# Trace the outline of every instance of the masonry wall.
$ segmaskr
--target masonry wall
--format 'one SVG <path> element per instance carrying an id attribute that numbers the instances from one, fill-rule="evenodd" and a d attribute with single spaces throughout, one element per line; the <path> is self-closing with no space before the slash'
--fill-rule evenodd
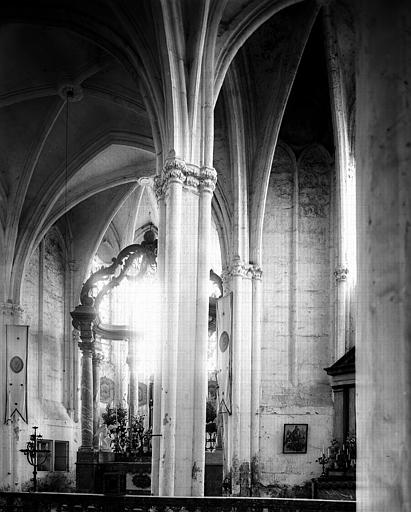
<path id="1" fill-rule="evenodd" d="M 28 372 L 28 425 L 20 420 L 15 429 L 17 450 L 24 447 L 32 431 L 32 426 L 37 425 L 44 439 L 55 441 L 69 441 L 69 471 L 49 473 L 41 471 L 38 475 L 39 479 L 48 481 L 63 487 L 71 485 L 75 479 L 75 455 L 80 443 L 79 425 L 73 421 L 73 410 L 70 415 L 67 409 L 67 395 L 71 392 L 67 388 L 67 375 L 72 371 L 68 344 L 72 343 L 71 334 L 65 331 L 65 315 L 69 315 L 69 305 L 65 304 L 66 285 L 67 281 L 64 260 L 63 243 L 56 228 L 52 228 L 32 254 L 25 270 L 22 293 L 22 304 L 23 310 L 22 323 L 29 325 Z M 30 484 L 29 480 L 32 476 L 32 468 L 27 462 L 23 454 L 17 452 L 16 456 L 18 483 L 24 487 Z"/>
<path id="2" fill-rule="evenodd" d="M 321 473 L 321 467 L 316 461 L 323 446 L 327 447 L 332 437 L 333 409 L 331 391 L 324 368 L 330 364 L 331 275 L 330 262 L 331 240 L 331 178 L 332 168 L 329 155 L 322 147 L 314 146 L 304 150 L 297 161 L 292 151 L 279 143 L 275 156 L 268 192 L 264 225 L 263 245 L 263 309 L 262 346 L 262 386 L 260 436 L 260 494 L 287 495 L 306 494 L 309 487 L 299 488 Z M 283 454 L 284 424 L 308 424 L 307 453 Z"/>

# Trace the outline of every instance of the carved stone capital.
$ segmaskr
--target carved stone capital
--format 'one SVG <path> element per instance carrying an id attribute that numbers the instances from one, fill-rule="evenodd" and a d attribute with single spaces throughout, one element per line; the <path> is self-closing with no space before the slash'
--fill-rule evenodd
<path id="1" fill-rule="evenodd" d="M 167 187 L 170 182 L 177 182 L 184 183 L 187 172 L 187 167 L 185 161 L 177 157 L 173 157 L 166 160 L 163 170 L 163 178 L 166 182 Z"/>
<path id="2" fill-rule="evenodd" d="M 262 269 L 256 265 L 250 264 L 243 262 L 240 258 L 235 258 L 230 266 L 225 268 L 222 273 L 223 289 L 231 288 L 230 283 L 233 277 L 237 277 L 239 276 L 246 279 L 261 279 Z"/>
<path id="3" fill-rule="evenodd" d="M 21 316 L 24 310 L 23 309 L 20 305 L 9 300 L 4 303 L 1 304 L 2 311 L 3 315 L 15 319 L 20 319 Z"/>
<path id="4" fill-rule="evenodd" d="M 200 180 L 201 176 L 200 168 L 198 166 L 191 164 L 187 164 L 187 168 L 185 176 L 185 186 L 192 188 L 197 190 L 200 184 Z"/>
<path id="5" fill-rule="evenodd" d="M 73 328 L 72 335 L 72 337 L 74 344 L 79 344 L 81 341 L 80 335 L 80 331 L 77 328 Z"/>
<path id="6" fill-rule="evenodd" d="M 201 186 L 204 190 L 208 191 L 213 192 L 215 188 L 217 180 L 217 173 L 215 169 L 210 167 L 202 167 L 201 172 Z"/>
<path id="7" fill-rule="evenodd" d="M 92 349 L 94 338 L 93 327 L 96 316 L 96 312 L 94 306 L 90 305 L 79 304 L 71 314 L 73 321 L 72 323 L 74 328 L 78 330 L 80 335 L 81 341 L 79 344 L 80 349 L 84 352 Z"/>
<path id="8" fill-rule="evenodd" d="M 200 169 L 196 164 L 187 164 L 184 160 L 174 157 L 166 160 L 162 173 L 154 178 L 154 190 L 158 200 L 164 197 L 170 184 L 174 182 L 180 183 L 185 187 L 198 191 L 204 190 L 213 193 L 217 179 L 217 173 L 214 168 L 208 167 L 203 167 Z"/>
<path id="9" fill-rule="evenodd" d="M 104 359 L 104 355 L 100 352 L 97 352 L 94 350 L 92 355 L 93 365 L 98 366 L 100 366 Z"/>
<path id="10" fill-rule="evenodd" d="M 222 270 L 222 271 L 221 275 L 223 288 L 223 295 L 230 293 L 232 289 L 231 284 L 231 276 L 230 269 L 231 268 L 227 267 Z"/>
<path id="11" fill-rule="evenodd" d="M 334 272 L 334 275 L 337 282 L 344 281 L 346 281 L 349 270 L 345 266 L 341 265 L 339 266 L 337 266 Z"/>
<path id="12" fill-rule="evenodd" d="M 259 280 L 261 280 L 263 271 L 262 271 L 261 267 L 255 264 L 251 264 L 253 265 L 250 265 L 250 271 L 252 275 L 252 279 Z"/>

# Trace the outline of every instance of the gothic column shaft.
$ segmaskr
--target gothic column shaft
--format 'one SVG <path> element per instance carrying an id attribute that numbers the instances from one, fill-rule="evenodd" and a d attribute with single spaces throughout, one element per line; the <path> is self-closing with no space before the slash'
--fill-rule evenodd
<path id="1" fill-rule="evenodd" d="M 183 194 L 184 215 L 182 219 L 181 262 L 182 266 L 180 272 L 180 298 L 178 349 L 177 363 L 178 367 L 175 377 L 177 381 L 176 453 L 175 476 L 175 485 L 174 492 L 176 496 L 190 495 L 192 491 L 192 486 L 203 471 L 193 459 L 193 450 L 197 442 L 204 442 L 204 437 L 202 433 L 194 430 L 195 417 L 198 412 L 197 406 L 194 402 L 196 381 L 195 371 L 197 346 L 202 341 L 197 339 L 196 324 L 197 307 L 200 300 L 197 288 L 197 275 L 198 207 L 198 194 L 190 187 L 184 186 Z M 207 362 L 203 360 L 202 374 Z"/>
<path id="2" fill-rule="evenodd" d="M 232 362 L 233 375 L 232 380 L 232 404 L 231 429 L 231 454 L 232 494 L 246 496 L 250 494 L 250 456 L 251 398 L 250 394 L 251 384 L 251 316 L 252 312 L 251 299 L 251 279 L 246 277 L 247 269 L 240 261 L 236 261 L 233 266 L 232 274 L 233 302 Z"/>
<path id="3" fill-rule="evenodd" d="M 139 381 L 137 368 L 138 358 L 138 339 L 132 337 L 129 341 L 129 350 L 127 362 L 128 362 L 129 370 L 129 417 L 136 416 L 138 413 L 138 383 Z"/>
<path id="4" fill-rule="evenodd" d="M 411 228 L 411 93 L 411 9 L 408 1 L 387 2 L 383 0 L 362 0 L 358 6 L 358 47 L 356 118 L 358 262 L 358 327 L 356 355 L 358 467 L 357 472 L 357 509 L 361 512 L 402 512 L 411 509 L 411 376 Z"/>
<path id="5" fill-rule="evenodd" d="M 252 282 L 252 298 L 253 302 L 252 315 L 252 332 L 251 377 L 251 436 L 250 445 L 251 447 L 250 458 L 252 465 L 252 477 L 257 478 L 258 474 L 259 454 L 260 418 L 260 397 L 261 375 L 261 333 L 262 311 L 262 292 L 261 269 L 258 267 L 254 267 Z"/>
<path id="6" fill-rule="evenodd" d="M 84 452 L 93 450 L 93 368 L 92 360 L 94 336 L 93 329 L 93 325 L 96 315 L 93 305 L 93 299 L 87 298 L 87 304 L 82 304 L 78 306 L 71 313 L 73 320 L 73 326 L 80 331 L 81 342 L 78 344 L 82 354 L 81 363 L 81 444 L 79 450 Z"/>
<path id="7" fill-rule="evenodd" d="M 164 198 L 161 194 L 158 199 L 159 209 L 159 241 L 157 261 L 158 265 L 159 280 L 161 293 L 160 312 L 162 320 L 161 325 L 161 333 L 160 340 L 156 340 L 156 366 L 154 370 L 153 397 L 153 419 L 152 458 L 151 483 L 151 492 L 154 496 L 159 495 L 159 472 L 160 452 L 161 412 L 162 368 L 162 358 L 161 356 L 162 342 L 165 338 L 166 327 L 166 319 L 165 282 L 164 278 L 165 272 L 165 249 L 166 235 L 165 231 L 166 223 L 166 212 Z"/>
<path id="8" fill-rule="evenodd" d="M 172 179 L 169 183 L 165 198 L 167 211 L 166 224 L 167 237 L 166 242 L 164 282 L 167 300 L 167 334 L 163 341 L 162 387 L 161 408 L 162 435 L 160 443 L 159 490 L 159 496 L 174 496 L 175 456 L 176 397 L 177 377 L 177 364 L 179 327 L 178 323 L 179 317 L 179 292 L 181 265 L 180 258 L 181 219 L 182 213 L 182 183 L 176 179 Z"/>
<path id="9" fill-rule="evenodd" d="M 101 367 L 101 363 L 103 358 L 102 354 L 98 353 L 94 353 L 92 356 L 93 385 L 93 443 L 94 449 L 99 450 L 99 442 L 98 435 L 96 438 L 96 433 L 100 425 L 100 389 Z"/>
<path id="10" fill-rule="evenodd" d="M 81 373 L 81 445 L 80 450 L 85 451 L 92 450 L 93 446 L 93 380 L 92 357 L 92 349 L 85 346 L 82 343 L 80 348 L 82 352 Z"/>
<path id="11" fill-rule="evenodd" d="M 194 373 L 194 424 L 193 467 L 197 468 L 192 483 L 192 495 L 201 497 L 204 493 L 205 442 L 205 436 L 206 410 L 205 406 L 207 397 L 207 365 L 203 363 L 207 360 L 209 305 L 209 248 L 211 232 L 211 210 L 212 188 L 202 186 L 200 194 L 199 215 L 197 287 L 197 312 L 195 358 Z"/>
<path id="12" fill-rule="evenodd" d="M 327 53 L 327 64 L 330 77 L 330 95 L 333 106 L 332 111 L 336 150 L 335 170 L 336 176 L 335 199 L 335 212 L 336 216 L 335 229 L 335 263 L 336 271 L 334 313 L 334 351 L 333 358 L 338 359 L 345 353 L 347 341 L 346 337 L 347 325 L 348 298 L 347 294 L 348 290 L 346 277 L 348 260 L 347 247 L 348 230 L 355 227 L 348 225 L 349 214 L 348 209 L 348 191 L 347 187 L 350 161 L 350 146 L 348 140 L 347 113 L 348 107 L 345 103 L 345 93 L 341 75 L 341 64 L 333 20 L 330 11 L 329 5 L 325 5 L 323 11 L 325 38 Z M 344 271 L 344 279 L 339 278 Z"/>

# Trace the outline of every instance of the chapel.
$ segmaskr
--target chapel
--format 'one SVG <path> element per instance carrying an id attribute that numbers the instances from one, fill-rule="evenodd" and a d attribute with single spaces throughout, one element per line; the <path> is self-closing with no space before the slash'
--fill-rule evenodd
<path id="1" fill-rule="evenodd" d="M 117 496 L 263 498 L 290 500 L 281 510 L 312 510 L 312 500 L 320 500 L 324 511 L 402 512 L 411 510 L 411 111 L 411 4 L 404 0 L 244 0 L 4 0 L 0 7 L 0 511 L 25 509 L 6 507 L 8 497 L 32 491 Z"/>

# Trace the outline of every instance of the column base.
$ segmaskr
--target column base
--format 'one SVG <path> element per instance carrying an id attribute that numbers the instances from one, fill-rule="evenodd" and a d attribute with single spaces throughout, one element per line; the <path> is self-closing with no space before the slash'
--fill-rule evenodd
<path id="1" fill-rule="evenodd" d="M 91 449 L 87 448 L 80 448 L 77 453 L 76 472 L 76 491 L 78 492 L 95 493 L 95 479 L 98 462 L 98 454 Z"/>

